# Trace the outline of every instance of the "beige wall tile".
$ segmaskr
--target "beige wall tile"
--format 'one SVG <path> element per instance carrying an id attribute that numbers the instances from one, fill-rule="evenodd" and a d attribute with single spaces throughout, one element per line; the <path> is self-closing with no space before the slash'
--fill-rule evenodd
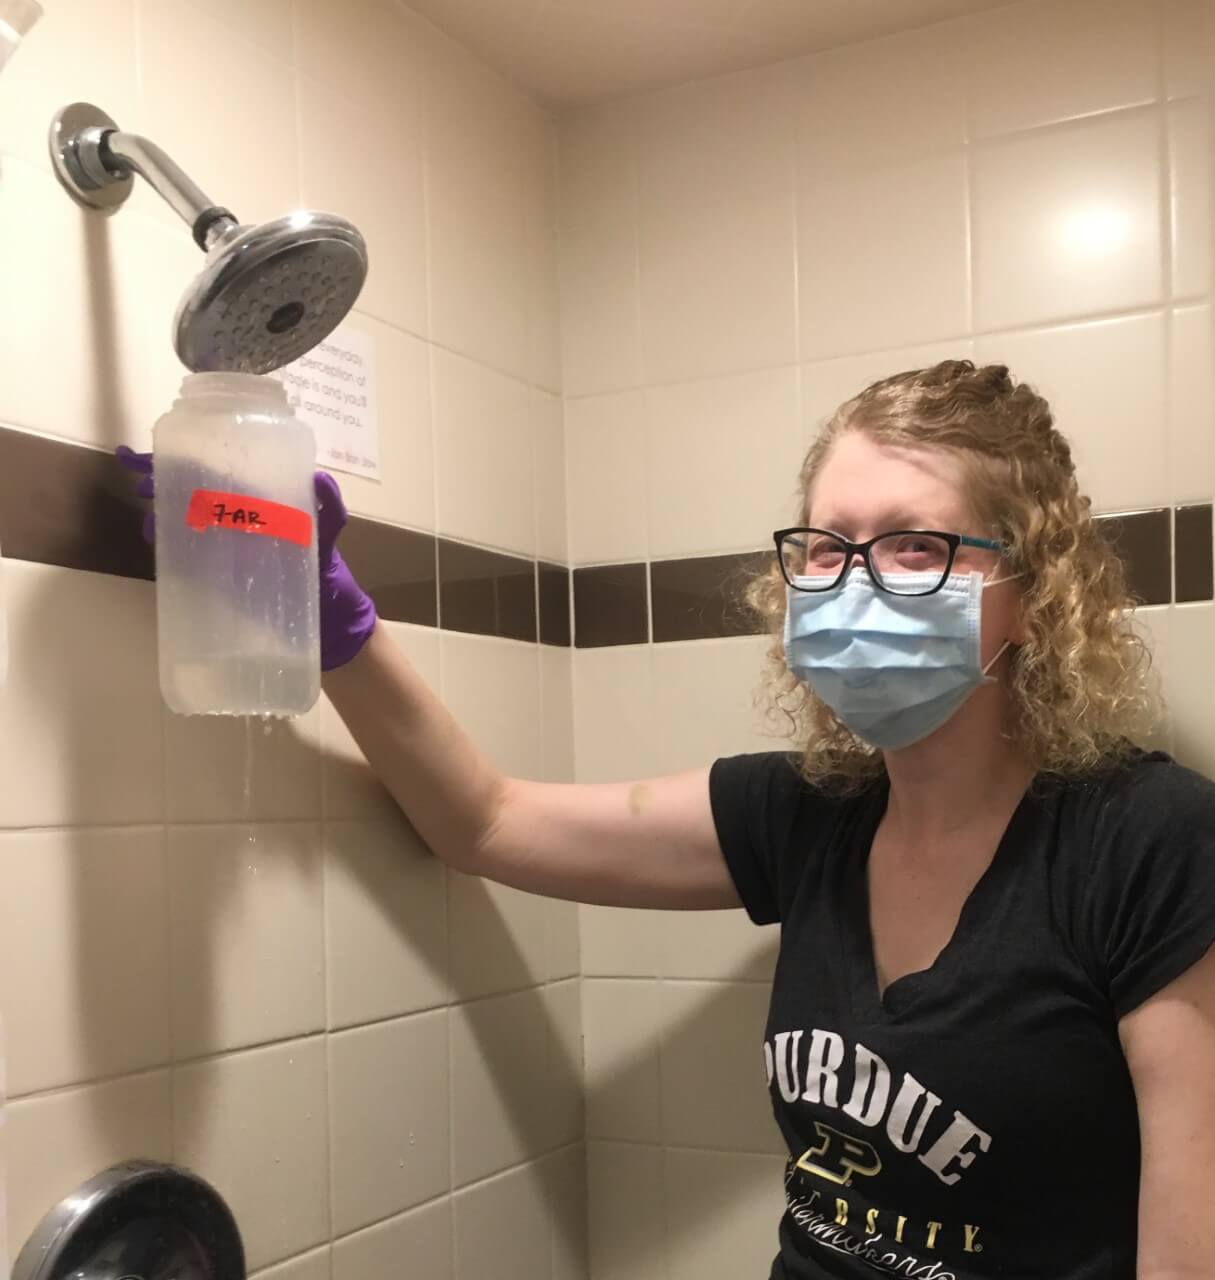
<path id="1" fill-rule="evenodd" d="M 449 1145 L 450 1140 L 448 1014 L 440 1010 L 329 1036 L 333 1226 L 336 1235 L 343 1235 L 444 1193 L 450 1188 Z"/>
<path id="2" fill-rule="evenodd" d="M 651 910 L 584 905 L 579 906 L 579 930 L 583 975 L 599 977 L 656 977 L 660 975 L 664 926 L 670 913 Z"/>
<path id="3" fill-rule="evenodd" d="M 542 645 L 539 650 L 542 754 L 542 778 L 551 782 L 568 782 L 574 779 L 573 696 L 572 679 L 573 649 Z"/>
<path id="4" fill-rule="evenodd" d="M 164 774 L 166 817 L 172 822 L 319 818 L 321 811 L 321 756 L 319 748 L 320 710 L 315 708 L 303 716 L 286 721 L 257 722 L 253 717 L 179 716 L 164 709 Z"/>
<path id="5" fill-rule="evenodd" d="M 761 1052 L 770 991 L 766 983 L 710 983 L 671 981 L 661 983 L 663 1141 L 669 1146 L 706 1147 L 736 1151 L 781 1152 L 784 1145 L 772 1117 Z"/>
<path id="6" fill-rule="evenodd" d="M 1005 362 L 1016 377 L 1029 383 L 1049 400 L 1058 428 L 1072 444 L 1081 490 L 1092 497 L 1097 510 L 1125 510 L 1168 502 L 1168 453 L 1164 447 L 1145 447 L 1145 425 L 1165 421 L 1165 314 L 1155 312 L 1141 316 L 1008 334 L 986 335 L 976 339 L 976 356 L 982 362 Z M 1110 369 L 1133 370 L 1133 376 L 1110 379 Z"/>
<path id="7" fill-rule="evenodd" d="M 928 367 L 947 359 L 968 359 L 974 356 L 973 343 L 969 337 L 953 340 L 812 362 L 801 365 L 802 443 L 807 446 L 838 408 L 876 380 L 903 371 Z M 800 517 L 796 502 L 790 516 L 791 521 Z"/>
<path id="8" fill-rule="evenodd" d="M 445 1197 L 335 1242 L 333 1249 L 333 1280 L 380 1280 L 398 1273 L 404 1263 L 429 1280 L 453 1280 L 451 1198 Z"/>
<path id="9" fill-rule="evenodd" d="M 562 230 L 559 256 L 563 385 L 568 396 L 586 396 L 624 390 L 642 384 L 638 226 L 635 207 Z"/>
<path id="10" fill-rule="evenodd" d="M 559 980 L 578 975 L 580 970 L 579 903 L 556 900 L 546 901 L 545 920 L 546 976 L 549 981 Z"/>
<path id="11" fill-rule="evenodd" d="M 323 900 L 319 829 L 315 824 L 247 825 L 172 827 L 168 834 L 169 917 L 171 926 L 173 1048 L 178 1057 L 187 1058 L 309 1033 L 325 1026 Z"/>
<path id="12" fill-rule="evenodd" d="M 10 676 L 0 692 L 0 772 L 8 784 L 0 791 L 0 825 L 15 827 L 156 822 L 162 818 L 160 696 L 157 688 L 153 589 L 146 583 L 9 560 L 3 568 L 10 652 Z"/>
<path id="13" fill-rule="evenodd" d="M 338 8 L 324 0 L 294 0 L 294 57 L 304 75 L 323 81 L 367 109 L 395 117 L 402 115 L 416 118 L 426 103 L 424 71 L 429 50 L 426 25 L 407 9 L 388 0 L 349 0 Z"/>
<path id="14" fill-rule="evenodd" d="M 548 1007 L 539 989 L 464 1004 L 451 1011 L 452 1095 L 452 1184 L 458 1188 L 544 1152 L 553 1134 L 553 1122 L 549 1112 L 554 1063 L 553 1030 Z"/>
<path id="15" fill-rule="evenodd" d="M 1176 756 L 1184 764 L 1215 779 L 1215 745 L 1212 741 L 1211 726 L 1215 710 L 1215 695 L 1209 673 L 1210 658 L 1215 640 L 1215 606 L 1208 604 L 1175 606 L 1170 621 L 1169 640 L 1164 672 L 1165 695 L 1168 701 Z"/>
<path id="16" fill-rule="evenodd" d="M 640 392 L 626 392 L 565 402 L 565 430 L 570 559 L 577 565 L 644 559 L 648 554 L 646 442 L 646 401 Z"/>
<path id="17" fill-rule="evenodd" d="M 442 661 L 442 698 L 457 720 L 500 769 L 513 776 L 537 779 L 543 776 L 542 733 L 536 710 L 540 695 L 538 646 L 530 643 L 444 631 L 440 638 Z"/>
<path id="18" fill-rule="evenodd" d="M 322 694 L 320 705 L 322 746 L 324 751 L 323 772 L 324 812 L 327 818 L 386 817 L 397 818 L 399 810 L 389 794 L 372 773 L 364 757 L 327 697 Z M 439 632 L 433 628 L 381 621 L 378 625 L 391 637 L 416 671 L 431 689 L 437 692 L 440 686 L 439 663 Z"/>
<path id="19" fill-rule="evenodd" d="M 826 175 L 838 169 L 886 163 L 911 154 L 925 154 L 959 145 L 965 140 L 966 103 L 963 67 L 966 55 L 964 24 L 951 22 L 866 43 L 862 51 L 852 45 L 798 60 L 793 66 L 797 84 L 798 169 L 802 183 L 832 180 Z"/>
<path id="20" fill-rule="evenodd" d="M 646 392 L 647 455 L 650 554 L 654 558 L 748 550 L 769 544 L 771 530 L 781 526 L 795 490 L 801 454 L 797 367 L 789 367 L 654 388 Z M 717 500 L 724 478 L 729 476 L 730 500 L 724 503 Z"/>
<path id="21" fill-rule="evenodd" d="M 448 1002 L 446 873 L 442 863 L 428 851 L 403 819 L 329 822 L 322 831 L 325 851 L 326 962 L 330 1028 L 348 1027 L 394 1017 Z"/>
<path id="22" fill-rule="evenodd" d="M 557 120 L 560 226 L 564 229 L 595 223 L 605 217 L 614 222 L 631 222 L 635 215 L 641 133 L 648 125 L 646 114 L 649 99 L 625 99 L 561 113 Z"/>
<path id="23" fill-rule="evenodd" d="M 355 223 L 367 241 L 370 269 L 359 302 L 360 311 L 414 334 L 425 336 L 429 333 L 427 238 L 423 170 L 424 134 L 416 105 L 394 101 L 391 111 L 382 103 L 372 108 L 345 96 L 346 84 L 338 92 L 310 76 L 299 76 L 299 125 L 301 137 L 301 186 L 303 204 L 337 213 Z M 392 175 L 390 198 L 386 196 L 386 172 Z M 398 71 L 400 80 L 410 78 L 407 65 Z"/>
<path id="24" fill-rule="evenodd" d="M 258 1272 L 251 1280 L 330 1280 L 331 1274 L 330 1248 L 326 1246 Z"/>
<path id="25" fill-rule="evenodd" d="M 0 900 L 0 1007 L 3 1011 L 6 1085 L 10 1097 L 163 1064 L 169 1057 L 168 931 L 163 836 L 159 828 L 0 832 L 0 872 L 5 888 Z"/>
<path id="26" fill-rule="evenodd" d="M 973 136 L 1010 132 L 1155 100 L 1158 90 L 1159 22 L 1155 5 L 1148 0 L 1040 0 L 1032 4 L 1011 5 L 974 17 L 969 24 L 970 56 L 967 60 Z M 1100 30 L 1100 56 L 1094 56 L 1093 31 Z"/>
<path id="27" fill-rule="evenodd" d="M 476 1280 L 492 1274 L 497 1280 L 550 1280 L 552 1263 L 549 1211 L 539 1166 L 531 1164 L 457 1192 L 453 1197 L 456 1280 Z"/>
<path id="28" fill-rule="evenodd" d="M 180 297 L 202 262 L 187 233 L 129 211 L 112 220 L 79 211 L 51 176 L 31 164 L 6 158 L 2 179 L 5 198 L 0 203 L 0 236 L 23 249 L 7 262 L 5 297 L 22 303 L 0 308 L 0 341 L 6 354 L 6 374 L 0 394 L 0 421 L 110 449 L 124 441 L 137 448 L 149 448 L 154 419 L 169 408 L 183 371 L 170 346 L 171 320 Z"/>
<path id="29" fill-rule="evenodd" d="M 8 1103 L 5 1108 L 5 1149 L 7 1165 L 7 1233 L 11 1255 L 14 1259 L 44 1215 L 96 1173 L 122 1161 L 139 1158 L 169 1161 L 174 1155 L 171 1127 L 172 1108 L 169 1072 L 157 1072 Z"/>
<path id="30" fill-rule="evenodd" d="M 659 198 L 642 205 L 639 230 L 642 350 L 643 368 L 648 383 L 663 383 L 791 363 L 796 359 L 795 226 L 792 173 L 783 188 L 755 192 L 742 188 L 723 189 L 712 202 L 682 196 L 668 203 Z"/>
<path id="31" fill-rule="evenodd" d="M 690 1280 L 711 1272 L 744 1275 L 764 1273 L 778 1249 L 777 1230 L 784 1206 L 783 1175 L 784 1161 L 782 1157 L 690 1151 L 667 1151 L 665 1163 L 665 1200 L 668 1219 L 668 1277 L 672 1280 Z"/>
<path id="32" fill-rule="evenodd" d="M 550 1059 L 547 1070 L 549 1081 L 549 1131 L 544 1140 L 547 1148 L 568 1147 L 583 1140 L 585 1129 L 584 1100 L 584 1063 L 580 981 L 574 979 L 551 984 L 541 989 Z"/>
<path id="33" fill-rule="evenodd" d="M 345 324 L 371 337 L 374 343 L 380 475 L 379 481 L 345 473 L 336 474 L 346 506 L 352 513 L 428 532 L 435 528 L 434 449 L 430 396 L 428 347 L 425 342 L 363 312 L 354 312 Z"/>
<path id="34" fill-rule="evenodd" d="M 229 28 L 246 39 L 260 45 L 268 51 L 281 55 L 291 48 L 292 24 L 292 0 L 260 0 L 255 4 L 249 5 L 240 0 L 190 0 L 196 7 L 204 9 L 213 21 Z"/>
<path id="35" fill-rule="evenodd" d="M 559 246 L 559 193 L 557 163 L 557 134 L 555 121 L 546 117 L 541 122 L 543 137 L 540 178 L 530 193 L 531 201 L 528 217 L 528 260 L 529 272 L 528 323 L 528 381 L 534 386 L 559 395 L 562 387 L 561 312 Z"/>
<path id="36" fill-rule="evenodd" d="M 330 1230 L 326 1138 L 325 1046 L 320 1037 L 208 1060 L 177 1069 L 174 1078 L 174 1159 L 208 1179 L 227 1200 L 241 1227 L 250 1271 L 310 1249 L 328 1238 Z"/>
<path id="37" fill-rule="evenodd" d="M 1212 84 L 1210 64 L 1211 43 L 1215 30 L 1211 23 L 1209 6 L 1205 0 L 1164 0 L 1165 28 L 1165 74 L 1168 93 L 1171 98 L 1210 92 Z"/>
<path id="38" fill-rule="evenodd" d="M 588 1208 L 591 1273 L 596 1280 L 667 1280 L 663 1207 L 663 1153 L 660 1147 L 595 1141 L 588 1144 Z"/>
<path id="39" fill-rule="evenodd" d="M 657 982 L 586 979 L 582 991 L 588 1137 L 658 1142 L 662 1125 L 659 1047 L 662 1011 L 660 986 Z"/>
<path id="40" fill-rule="evenodd" d="M 300 205 L 300 147 L 289 39 L 283 38 L 275 49 L 249 41 L 234 26 L 220 27 L 202 6 L 181 0 L 158 0 L 154 4 L 137 6 L 141 100 L 135 119 L 122 126 L 157 140 L 216 203 L 232 208 L 242 222 L 255 223 L 285 215 Z M 146 184 L 138 183 L 130 206 L 177 223 L 179 217 Z M 214 93 L 216 72 L 222 66 L 223 93 Z M 254 145 L 232 146 L 233 138 L 250 135 Z M 208 110 L 198 111 L 200 101 L 207 101 Z"/>
<path id="41" fill-rule="evenodd" d="M 580 1142 L 544 1159 L 540 1167 L 550 1214 L 552 1233 L 552 1280 L 590 1280 L 587 1231 L 587 1184 L 586 1151 Z"/>
<path id="42" fill-rule="evenodd" d="M 454 998 L 466 1000 L 540 984 L 547 978 L 547 920 L 549 901 L 485 879 L 453 871 L 449 873 L 450 969 Z"/>
<path id="43" fill-rule="evenodd" d="M 542 262 L 534 256 L 542 244 L 532 231 L 545 217 L 544 183 L 551 160 L 547 118 L 537 107 L 452 41 L 436 34 L 429 48 L 430 133 L 427 172 L 432 282 L 431 299 L 433 334 L 438 343 L 525 381 L 532 375 L 530 336 L 533 309 L 542 299 L 532 286 Z"/>
<path id="44" fill-rule="evenodd" d="M 536 534 L 535 485 L 529 391 L 526 384 L 442 348 L 431 347 L 431 369 L 437 464 L 437 527 L 440 533 L 493 548 L 525 555 L 534 555 Z"/>
<path id="45" fill-rule="evenodd" d="M 530 406 L 536 482 L 536 553 L 538 557 L 560 563 L 568 563 L 568 553 L 563 408 L 561 398 L 533 387 L 530 393 Z"/>
<path id="46" fill-rule="evenodd" d="M 620 646 L 575 651 L 573 663 L 573 674 L 576 774 L 578 782 L 618 781 L 650 777 L 653 773 L 651 646 Z"/>
<path id="47" fill-rule="evenodd" d="M 1168 109 L 1169 144 L 1172 188 L 1172 291 L 1174 297 L 1205 294 L 1210 290 L 1211 267 L 1211 212 L 1210 190 L 1212 175 L 1209 157 L 1212 134 L 1210 102 L 1206 99 L 1191 99 L 1171 105 Z"/>
<path id="48" fill-rule="evenodd" d="M 1168 450 L 1171 498 L 1173 502 L 1209 501 L 1215 486 L 1215 397 L 1212 393 L 1212 330 L 1209 304 L 1178 308 L 1172 311 L 1169 382 Z"/>
<path id="49" fill-rule="evenodd" d="M 713 979 L 725 981 L 747 980 L 770 984 L 779 945 L 779 930 L 776 926 L 757 928 L 741 909 L 720 911 L 686 911 L 662 913 L 660 970 L 663 977 Z"/>
<path id="50" fill-rule="evenodd" d="M 974 307 L 976 329 L 987 331 L 1152 304 L 1161 298 L 1160 131 L 1157 112 L 1140 110 L 981 146 L 972 151 Z"/>
<path id="51" fill-rule="evenodd" d="M 639 178 L 643 218 L 720 203 L 724 195 L 767 190 L 784 193 L 789 190 L 794 152 L 795 83 L 786 66 L 779 65 L 701 80 L 648 96 L 641 107 L 643 124 L 638 133 Z"/>
<path id="52" fill-rule="evenodd" d="M 859 171 L 840 171 L 828 181 L 803 184 L 798 207 L 801 359 L 812 360 L 963 335 L 968 329 L 966 198 L 966 160 L 959 150 Z"/>
<path id="53" fill-rule="evenodd" d="M 6 65 L 0 87 L 0 152 L 18 156 L 51 171 L 46 139 L 51 119 L 61 107 L 76 100 L 97 103 L 123 127 L 129 128 L 138 103 L 137 49 L 134 0 L 59 0 L 43 5 L 44 15 L 23 42 L 18 54 Z M 4 179 L 7 188 L 10 170 L 6 163 Z M 11 278 L 5 292 L 10 297 Z"/>
<path id="54" fill-rule="evenodd" d="M 661 644 L 653 647 L 653 757 L 658 772 L 671 773 L 687 769 L 706 769 L 718 755 L 791 749 L 784 717 L 768 717 L 762 699 L 770 638 L 762 636 Z"/>

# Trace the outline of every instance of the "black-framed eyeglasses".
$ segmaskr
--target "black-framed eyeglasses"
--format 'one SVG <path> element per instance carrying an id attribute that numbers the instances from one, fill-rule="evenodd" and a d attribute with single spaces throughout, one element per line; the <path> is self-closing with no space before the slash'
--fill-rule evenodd
<path id="1" fill-rule="evenodd" d="M 874 585 L 894 595 L 913 596 L 931 595 L 941 590 L 949 576 L 960 546 L 1003 552 L 1004 544 L 991 540 L 932 530 L 892 530 L 858 544 L 830 531 L 814 528 L 790 528 L 773 533 L 782 573 L 789 586 L 800 591 L 820 592 L 833 590 L 843 582 L 857 555 L 861 557 Z"/>

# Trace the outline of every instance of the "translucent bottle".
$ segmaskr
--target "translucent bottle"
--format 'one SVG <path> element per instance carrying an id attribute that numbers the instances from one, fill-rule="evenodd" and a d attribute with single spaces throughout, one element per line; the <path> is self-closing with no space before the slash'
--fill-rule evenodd
<path id="1" fill-rule="evenodd" d="M 267 377 L 227 372 L 188 374 L 173 408 L 156 423 L 154 433 L 156 542 L 160 686 L 167 705 L 178 713 L 289 716 L 306 712 L 318 698 L 320 685 L 318 584 L 314 481 L 316 445 L 312 429 L 295 418 L 281 384 Z"/>

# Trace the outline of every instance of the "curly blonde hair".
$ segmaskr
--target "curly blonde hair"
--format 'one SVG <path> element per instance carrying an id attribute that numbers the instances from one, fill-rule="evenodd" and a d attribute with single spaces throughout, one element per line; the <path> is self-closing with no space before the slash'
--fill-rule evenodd
<path id="1" fill-rule="evenodd" d="M 837 439 L 854 430 L 881 444 L 946 450 L 961 462 L 972 512 L 990 537 L 1005 543 L 1008 574 L 1022 574 L 1024 643 L 1014 650 L 1009 683 L 1014 729 L 1020 747 L 1035 773 L 1077 776 L 1095 772 L 1127 756 L 1134 739 L 1150 727 L 1158 707 L 1149 681 L 1150 655 L 1133 625 L 1131 601 L 1121 560 L 1092 518 L 1090 501 L 1078 488 L 1070 447 L 1055 426 L 1049 404 L 1027 384 L 1015 382 L 1004 365 L 975 366 L 970 360 L 951 360 L 877 381 L 836 410 L 810 447 L 800 471 L 801 524 L 807 523 L 808 494 Z M 786 587 L 776 559 L 747 585 L 746 600 L 764 621 L 772 639 L 766 688 L 770 709 L 789 719 L 796 740 L 803 740 L 802 774 L 811 783 L 839 792 L 858 791 L 884 771 L 882 754 L 852 733 L 827 706 L 787 670 L 783 647 Z"/>

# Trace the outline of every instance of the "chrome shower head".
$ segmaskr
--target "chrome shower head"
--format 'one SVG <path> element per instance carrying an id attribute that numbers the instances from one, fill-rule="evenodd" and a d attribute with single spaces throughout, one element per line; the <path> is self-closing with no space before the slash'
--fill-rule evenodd
<path id="1" fill-rule="evenodd" d="M 368 266 L 363 238 L 350 223 L 332 214 L 301 211 L 252 228 L 231 224 L 213 240 L 204 269 L 184 294 L 176 314 L 174 344 L 180 358 L 191 370 L 266 373 L 296 359 L 323 340 L 350 310 L 360 292 Z"/>
<path id="2" fill-rule="evenodd" d="M 325 338 L 351 309 L 365 280 L 368 264 L 365 242 L 355 226 L 333 214 L 302 210 L 257 226 L 241 226 L 228 210 L 214 204 L 159 147 L 144 138 L 119 131 L 113 120 L 91 104 L 76 103 L 62 109 L 51 123 L 50 150 L 57 177 L 74 200 L 90 209 L 112 214 L 129 196 L 135 172 L 143 176 L 191 227 L 195 241 L 208 254 L 204 268 L 179 302 L 174 327 L 174 346 L 183 363 L 193 371 L 233 371 L 264 374 L 292 362 Z"/>

